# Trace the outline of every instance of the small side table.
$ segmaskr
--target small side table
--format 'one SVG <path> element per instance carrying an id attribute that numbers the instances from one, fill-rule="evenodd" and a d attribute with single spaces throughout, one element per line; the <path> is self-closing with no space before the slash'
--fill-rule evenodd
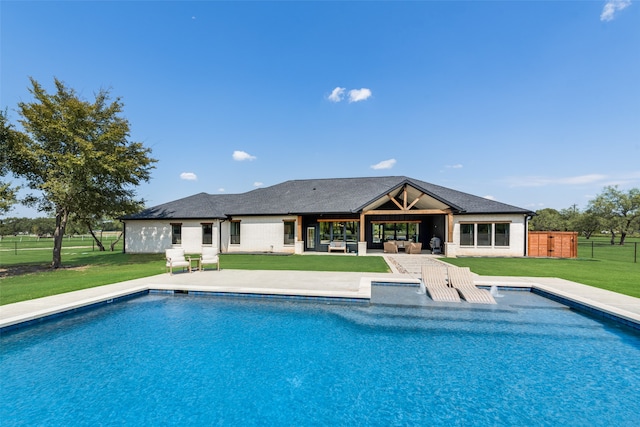
<path id="1" fill-rule="evenodd" d="M 198 258 L 190 258 L 190 272 L 193 272 L 194 270 L 192 264 L 195 260 L 196 263 L 196 266 L 195 271 L 199 271 L 201 268 L 201 258 L 197 257 Z"/>

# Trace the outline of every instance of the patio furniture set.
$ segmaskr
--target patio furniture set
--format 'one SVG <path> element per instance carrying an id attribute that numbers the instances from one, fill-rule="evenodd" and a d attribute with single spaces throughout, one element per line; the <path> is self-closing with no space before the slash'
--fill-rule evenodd
<path id="1" fill-rule="evenodd" d="M 216 264 L 218 272 L 220 269 L 220 263 L 217 251 L 213 248 L 204 247 L 199 257 L 186 256 L 184 250 L 178 248 L 166 250 L 166 268 L 170 274 L 174 274 L 172 269 L 182 267 L 184 272 L 185 268 L 190 273 L 195 270 L 198 271 L 203 271 L 206 265 Z M 193 267 L 193 262 L 196 262 L 196 268 Z"/>
<path id="2" fill-rule="evenodd" d="M 411 242 L 411 240 L 407 241 L 400 241 L 402 240 L 395 241 L 391 240 L 387 241 L 383 244 L 384 253 L 397 253 L 401 250 L 408 254 L 420 254 L 422 250 L 422 243 Z"/>

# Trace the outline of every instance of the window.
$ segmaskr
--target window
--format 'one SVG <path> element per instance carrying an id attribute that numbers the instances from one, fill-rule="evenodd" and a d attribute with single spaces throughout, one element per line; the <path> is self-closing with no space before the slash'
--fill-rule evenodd
<path id="1" fill-rule="evenodd" d="M 480 223 L 482 224 L 477 224 L 477 246 L 492 246 L 492 224 Z"/>
<path id="2" fill-rule="evenodd" d="M 383 224 L 375 223 L 372 224 L 372 229 L 373 243 L 382 243 L 383 241 L 383 230 L 384 228 Z"/>
<path id="3" fill-rule="evenodd" d="M 358 221 L 322 221 L 319 223 L 320 235 L 320 244 L 324 245 L 328 245 L 332 242 L 337 241 L 343 241 L 349 243 L 355 243 L 358 241 L 359 225 Z"/>
<path id="4" fill-rule="evenodd" d="M 510 223 L 468 223 L 466 224 L 460 224 L 460 246 L 495 247 L 508 247 L 510 244 Z"/>
<path id="5" fill-rule="evenodd" d="M 510 223 L 495 223 L 495 246 L 509 246 L 510 242 L 509 238 L 510 230 Z"/>
<path id="6" fill-rule="evenodd" d="M 212 224 L 208 223 L 203 223 L 202 226 L 202 244 L 205 245 L 210 245 L 212 244 L 213 236 L 213 229 Z"/>
<path id="7" fill-rule="evenodd" d="M 286 245 L 290 245 L 294 244 L 295 240 L 295 221 L 284 221 L 284 244 Z"/>
<path id="8" fill-rule="evenodd" d="M 323 244 L 329 244 L 331 240 L 331 223 L 327 222 L 320 222 L 320 243 Z"/>
<path id="9" fill-rule="evenodd" d="M 474 224 L 460 224 L 460 246 L 474 246 L 475 241 L 474 236 Z"/>
<path id="10" fill-rule="evenodd" d="M 349 242 L 354 243 L 358 241 L 358 229 L 359 223 L 357 222 L 347 222 L 346 225 L 346 241 Z"/>
<path id="11" fill-rule="evenodd" d="M 345 223 L 343 222 L 333 222 L 332 225 L 332 241 L 343 241 L 344 239 L 344 235 Z"/>
<path id="12" fill-rule="evenodd" d="M 232 221 L 230 224 L 230 243 L 233 244 L 240 244 L 240 233 L 241 229 L 240 225 L 240 221 Z"/>
<path id="13" fill-rule="evenodd" d="M 180 223 L 174 223 L 172 224 L 171 225 L 171 231 L 172 229 L 171 240 L 173 245 L 180 245 L 181 243 L 181 232 L 182 224 Z"/>
<path id="14" fill-rule="evenodd" d="M 408 238 L 414 242 L 419 242 L 419 223 L 409 223 L 408 226 Z"/>
<path id="15" fill-rule="evenodd" d="M 395 222 L 380 221 L 372 223 L 373 225 L 373 229 L 374 243 L 379 243 L 382 241 L 392 241 L 396 240 L 403 241 L 410 241 L 419 242 L 419 221 Z"/>
<path id="16" fill-rule="evenodd" d="M 395 226 L 396 232 L 396 236 L 395 240 L 406 241 L 408 240 L 407 233 L 407 228 L 408 228 L 406 223 L 396 223 Z"/>

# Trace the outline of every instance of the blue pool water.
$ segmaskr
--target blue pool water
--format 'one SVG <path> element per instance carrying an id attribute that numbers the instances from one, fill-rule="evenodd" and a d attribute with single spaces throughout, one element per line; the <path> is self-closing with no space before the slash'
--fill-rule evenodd
<path id="1" fill-rule="evenodd" d="M 183 296 L 149 295 L 5 334 L 0 339 L 0 422 L 2 426 L 25 425 L 488 425 L 568 425 L 637 426 L 640 422 L 640 335 L 635 331 L 581 315 L 557 303 L 527 292 L 505 292 L 497 307 L 474 307 L 467 304 L 403 307 L 380 305 L 365 307 L 308 303 Z"/>

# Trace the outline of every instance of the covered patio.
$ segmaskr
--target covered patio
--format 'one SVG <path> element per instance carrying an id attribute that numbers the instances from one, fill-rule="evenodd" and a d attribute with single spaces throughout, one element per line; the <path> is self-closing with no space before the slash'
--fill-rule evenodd
<path id="1" fill-rule="evenodd" d="M 378 253 L 383 251 L 385 242 L 393 242 L 400 252 L 405 252 L 411 243 L 420 243 L 424 252 L 430 253 L 429 241 L 435 236 L 443 243 L 450 240 L 453 234 L 453 210 L 451 206 L 423 192 L 407 183 L 405 184 L 363 206 L 355 212 L 347 214 L 300 215 L 297 222 L 298 228 L 297 236 L 304 248 L 304 252 L 328 252 L 332 242 L 339 242 L 345 245 L 347 253 L 365 254 L 372 251 Z"/>

